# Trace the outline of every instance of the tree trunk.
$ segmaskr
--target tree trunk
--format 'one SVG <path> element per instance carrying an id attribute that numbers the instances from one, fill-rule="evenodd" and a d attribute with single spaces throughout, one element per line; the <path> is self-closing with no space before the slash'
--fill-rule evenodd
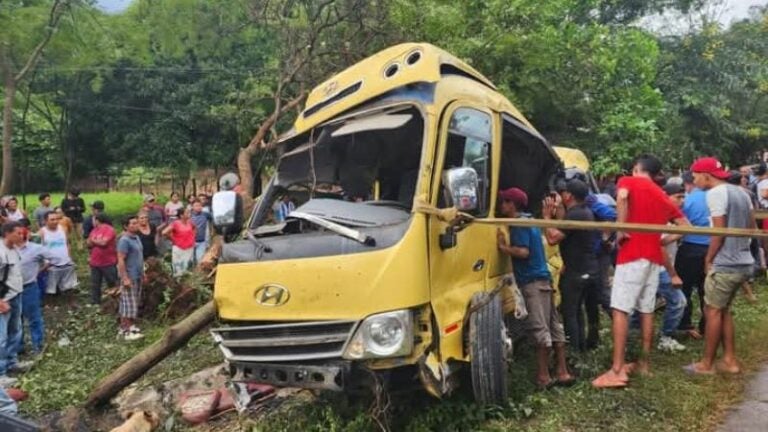
<path id="1" fill-rule="evenodd" d="M 212 300 L 196 310 L 181 321 L 169 328 L 165 333 L 162 338 L 123 364 L 108 376 L 101 380 L 91 392 L 85 403 L 85 408 L 93 408 L 107 402 L 124 388 L 138 379 L 166 357 L 180 348 L 190 339 L 215 319 L 215 307 Z"/>
<path id="2" fill-rule="evenodd" d="M 248 214 L 254 203 L 252 196 L 253 186 L 252 178 L 253 174 L 252 165 L 252 157 L 255 152 L 250 146 L 240 149 L 237 159 L 238 173 L 240 178 L 241 192 L 243 202 L 244 214 Z"/>
<path id="3" fill-rule="evenodd" d="M 11 192 L 13 175 L 12 142 L 12 126 L 13 107 L 16 90 L 16 82 L 7 64 L 3 66 L 4 92 L 3 123 L 2 162 L 2 178 L 0 182 L 0 195 L 6 195 Z"/>

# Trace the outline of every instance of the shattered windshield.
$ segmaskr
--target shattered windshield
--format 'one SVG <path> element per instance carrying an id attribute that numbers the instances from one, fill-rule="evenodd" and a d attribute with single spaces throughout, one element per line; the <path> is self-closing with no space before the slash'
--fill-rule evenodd
<path id="1" fill-rule="evenodd" d="M 308 214 L 348 227 L 380 227 L 408 221 L 416 188 L 424 138 L 424 122 L 420 111 L 413 106 L 401 107 L 348 116 L 344 120 L 331 122 L 284 143 L 274 178 L 264 195 L 250 228 L 255 235 L 289 234 L 318 228 L 305 218 L 291 217 L 291 213 Z"/>

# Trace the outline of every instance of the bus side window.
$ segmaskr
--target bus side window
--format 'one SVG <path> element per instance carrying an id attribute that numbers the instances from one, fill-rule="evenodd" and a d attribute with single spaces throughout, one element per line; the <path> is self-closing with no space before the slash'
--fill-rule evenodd
<path id="1" fill-rule="evenodd" d="M 443 167 L 443 171 L 454 168 L 463 167 L 471 167 L 477 172 L 479 185 L 478 196 L 478 208 L 471 213 L 476 216 L 487 216 L 490 202 L 490 177 L 491 167 L 490 163 L 492 128 L 491 117 L 487 113 L 469 108 L 458 108 L 453 113 L 450 121 Z M 438 207 L 443 208 L 447 207 L 443 187 L 441 191 L 438 202 Z"/>

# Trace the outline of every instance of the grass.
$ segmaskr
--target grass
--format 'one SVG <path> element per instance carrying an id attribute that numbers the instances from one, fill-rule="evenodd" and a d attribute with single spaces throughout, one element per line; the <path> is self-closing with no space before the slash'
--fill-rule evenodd
<path id="1" fill-rule="evenodd" d="M 85 306 L 88 301 L 88 269 L 85 252 L 74 249 L 80 283 L 79 292 L 72 298 L 58 298 L 53 301 L 48 301 L 44 311 L 47 345 L 42 356 L 32 370 L 21 377 L 22 388 L 29 393 L 29 398 L 20 405 L 23 414 L 32 418 L 37 418 L 45 414 L 81 404 L 98 381 L 143 349 L 159 339 L 171 323 L 160 320 L 146 320 L 139 323 L 146 337 L 138 341 L 128 342 L 117 340 L 117 316 L 102 314 L 97 307 Z M 186 376 L 223 361 L 207 332 L 202 332 L 190 340 L 184 348 L 170 355 L 138 381 L 140 386 L 147 386 Z"/>
<path id="2" fill-rule="evenodd" d="M 582 379 L 572 388 L 556 388 L 545 392 L 537 391 L 531 381 L 534 362 L 531 349 L 525 346 L 518 350 L 515 361 L 510 368 L 511 396 L 506 406 L 482 408 L 471 402 L 471 388 L 463 387 L 452 397 L 439 402 L 420 393 L 394 398 L 391 402 L 388 425 L 394 430 L 417 431 L 500 431 L 513 430 L 536 431 L 694 431 L 711 430 L 722 418 L 725 409 L 738 401 L 749 378 L 748 374 L 732 377 L 689 377 L 681 370 L 682 366 L 698 359 L 703 349 L 702 341 L 685 341 L 688 351 L 672 354 L 654 352 L 652 359 L 654 373 L 652 377 L 634 379 L 629 387 L 623 390 L 599 391 L 591 387 L 590 380 L 606 369 L 610 361 L 610 335 L 607 328 L 603 330 L 603 345 L 597 350 L 571 360 Z M 360 400 L 350 402 L 336 395 L 324 395 L 310 405 L 288 406 L 252 424 L 253 431 L 267 431 L 378 430 L 377 424 L 367 413 L 371 402 Z M 736 303 L 737 349 L 746 371 L 752 371 L 768 359 L 768 344 L 764 343 L 768 330 L 768 293 L 763 292 L 758 304 L 751 305 L 738 298 Z M 639 351 L 636 335 L 630 346 L 630 356 L 636 356 Z"/>
<path id="3" fill-rule="evenodd" d="M 106 192 L 102 193 L 83 193 L 80 195 L 88 208 L 93 202 L 99 200 L 105 202 L 105 210 L 108 215 L 115 217 L 120 217 L 138 212 L 143 203 L 143 198 L 141 194 L 134 192 Z M 27 194 L 26 199 L 27 204 L 26 210 L 29 215 L 39 206 L 38 194 Z M 62 192 L 51 193 L 52 206 L 59 206 L 66 195 Z M 22 197 L 18 196 L 19 204 L 22 205 Z M 86 213 L 91 211 L 87 208 Z"/>

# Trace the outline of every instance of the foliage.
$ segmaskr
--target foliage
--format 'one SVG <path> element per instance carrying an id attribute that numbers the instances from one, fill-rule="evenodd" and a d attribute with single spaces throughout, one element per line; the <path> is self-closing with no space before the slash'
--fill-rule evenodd
<path id="1" fill-rule="evenodd" d="M 724 29 L 698 17 L 707 0 L 550 0 L 542 3 L 523 0 L 397 0 L 389 1 L 333 0 L 328 2 L 243 0 L 224 2 L 135 0 L 123 14 L 104 15 L 83 1 L 70 10 L 37 71 L 22 88 L 14 111 L 16 149 L 31 187 L 51 187 L 35 184 L 38 178 L 66 184 L 75 176 L 136 167 L 173 169 L 181 179 L 197 166 L 233 168 L 238 153 L 276 108 L 339 70 L 386 45 L 408 40 L 429 41 L 457 55 L 488 75 L 552 143 L 581 148 L 588 153 L 598 174 L 616 174 L 638 151 L 659 153 L 672 166 L 684 166 L 695 156 L 710 152 L 735 163 L 752 158 L 766 146 L 766 65 L 768 37 L 765 11 L 757 11 L 753 18 Z M 23 1 L 24 8 L 6 7 L 0 15 L 10 30 L 0 32 L 19 46 L 27 46 L 49 1 Z M 659 37 L 633 25 L 641 17 L 672 8 L 684 12 L 695 25 L 684 35 Z M 274 164 L 274 155 L 263 151 L 253 158 L 255 174 Z M 267 135 L 266 142 L 289 127 L 292 112 L 287 113 Z"/>
<path id="2" fill-rule="evenodd" d="M 671 116 L 666 128 L 672 133 L 667 135 L 667 147 L 676 149 L 679 160 L 690 160 L 694 155 L 709 154 L 719 156 L 725 161 L 736 164 L 746 161 L 754 162 L 768 146 L 768 59 L 768 14 L 764 11 L 754 19 L 738 23 L 725 31 L 715 23 L 704 21 L 703 30 L 664 40 L 659 82 L 661 89 L 665 94 Z"/>

